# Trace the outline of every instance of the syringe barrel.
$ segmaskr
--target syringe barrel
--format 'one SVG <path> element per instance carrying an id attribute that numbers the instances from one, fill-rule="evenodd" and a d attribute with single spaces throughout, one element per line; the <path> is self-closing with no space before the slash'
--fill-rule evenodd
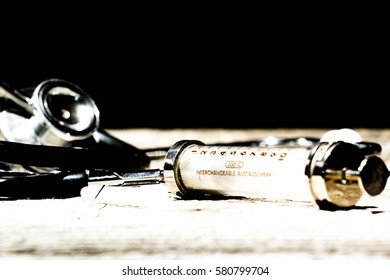
<path id="1" fill-rule="evenodd" d="M 182 197 L 195 197 L 212 195 L 270 199 L 277 200 L 311 201 L 322 207 L 334 206 L 341 207 L 349 207 L 356 204 L 365 191 L 359 175 L 365 162 L 366 157 L 355 144 L 340 142 L 321 142 L 313 148 L 288 146 L 282 147 L 210 146 L 195 140 L 183 140 L 174 144 L 169 150 L 165 158 L 164 169 L 164 181 L 170 188 L 173 194 Z M 383 168 L 384 164 L 378 157 L 370 167 L 370 173 L 373 169 L 374 175 L 364 173 L 372 185 L 373 177 L 378 177 L 376 166 Z M 383 188 L 388 175 L 386 168 L 382 175 L 379 188 Z M 353 174 L 357 175 L 346 178 L 344 174 Z"/>

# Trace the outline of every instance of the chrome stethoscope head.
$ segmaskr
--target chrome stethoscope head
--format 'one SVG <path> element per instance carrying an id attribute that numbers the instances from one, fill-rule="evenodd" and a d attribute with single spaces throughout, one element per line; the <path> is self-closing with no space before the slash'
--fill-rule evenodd
<path id="1" fill-rule="evenodd" d="M 0 169 L 9 170 L 33 170 L 34 172 L 97 168 L 120 170 L 132 168 L 147 167 L 151 160 L 144 151 L 111 135 L 99 127 L 99 121 L 100 113 L 93 99 L 77 85 L 61 79 L 50 79 L 42 82 L 37 86 L 30 88 L 14 89 L 0 80 L 0 165 Z"/>
<path id="2" fill-rule="evenodd" d="M 14 111 L 7 108 L 0 113 L 0 130 L 5 140 L 33 144 L 38 144 L 60 146 L 67 146 L 72 142 L 87 139 L 98 129 L 100 113 L 93 99 L 77 85 L 61 79 L 51 79 L 41 82 L 32 92 L 30 97 L 15 90 L 11 90 L 5 86 L 0 86 L 0 96 L 11 101 Z"/>

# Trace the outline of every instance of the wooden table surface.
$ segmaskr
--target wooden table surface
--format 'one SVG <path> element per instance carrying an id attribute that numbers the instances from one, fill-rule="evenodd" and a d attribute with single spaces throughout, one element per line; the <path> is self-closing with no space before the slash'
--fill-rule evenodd
<path id="1" fill-rule="evenodd" d="M 362 197 L 357 206 L 346 211 L 329 211 L 319 210 L 309 201 L 298 201 L 255 199 L 183 200 L 173 199 L 164 183 L 139 187 L 117 188 L 106 188 L 103 195 L 95 199 L 90 195 L 92 187 L 83 189 L 82 196 L 68 199 L 0 200 L 0 259 L 76 259 L 107 260 L 130 259 L 134 260 L 155 259 L 163 260 L 263 258 L 280 259 L 331 259 L 390 259 L 390 186 L 377 197 Z M 115 136 L 139 148 L 167 147 L 182 139 L 194 139 L 209 143 L 227 142 L 255 139 L 271 136 L 288 137 L 321 137 L 327 129 L 173 129 L 169 130 L 149 129 L 124 129 L 108 131 Z M 382 146 L 382 158 L 390 165 L 390 130 L 372 129 L 357 129 L 364 141 L 379 142 Z M 160 160 L 151 163 L 151 168 L 162 168 Z"/>

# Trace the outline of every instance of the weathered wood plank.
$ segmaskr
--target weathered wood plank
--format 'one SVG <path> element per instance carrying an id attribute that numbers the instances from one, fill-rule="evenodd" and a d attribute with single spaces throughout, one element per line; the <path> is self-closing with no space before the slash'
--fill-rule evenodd
<path id="1" fill-rule="evenodd" d="M 0 201 L 0 259 L 227 259 L 231 258 L 340 259 L 390 259 L 390 197 L 388 188 L 378 197 L 363 197 L 357 206 L 347 211 L 320 211 L 309 201 L 299 201 L 256 199 L 196 200 L 178 200 L 171 197 L 164 184 L 131 188 L 104 188 L 104 200 L 95 200 L 84 197 L 60 199 Z M 296 136 L 321 136 L 324 130 L 176 130 L 172 131 L 140 129 L 112 131 L 117 136 L 139 147 L 145 148 L 168 146 L 181 139 L 197 139 L 209 143 L 250 139 L 269 136 L 291 137 Z M 380 142 L 383 147 L 382 157 L 390 162 L 390 130 L 359 130 L 365 141 Z M 94 191 L 90 188 L 84 192 Z"/>

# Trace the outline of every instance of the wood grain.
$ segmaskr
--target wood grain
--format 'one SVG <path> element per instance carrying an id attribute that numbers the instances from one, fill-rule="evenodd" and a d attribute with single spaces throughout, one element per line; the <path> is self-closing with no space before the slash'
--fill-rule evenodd
<path id="1" fill-rule="evenodd" d="M 185 259 L 239 259 L 246 258 L 257 259 L 390 259 L 390 194 L 388 186 L 379 197 L 363 197 L 355 208 L 343 211 L 320 211 L 309 201 L 273 200 L 264 198 L 258 199 L 182 200 L 171 197 L 164 183 L 132 188 L 104 188 L 103 195 L 94 200 L 92 195 L 99 190 L 91 187 L 83 189 L 83 196 L 66 199 L 20 200 L 0 200 L 0 259 Z M 168 130 L 146 129 L 124 129 L 109 131 L 114 135 L 140 148 L 167 147 L 181 139 L 196 139 L 208 143 L 239 141 L 270 136 L 291 137 L 320 137 L 327 130 L 315 129 L 234 130 L 218 129 Z M 381 143 L 383 149 L 381 157 L 390 164 L 390 130 L 376 130 L 360 129 L 363 140 Z M 152 162 L 151 167 L 161 168 L 161 161 Z"/>

